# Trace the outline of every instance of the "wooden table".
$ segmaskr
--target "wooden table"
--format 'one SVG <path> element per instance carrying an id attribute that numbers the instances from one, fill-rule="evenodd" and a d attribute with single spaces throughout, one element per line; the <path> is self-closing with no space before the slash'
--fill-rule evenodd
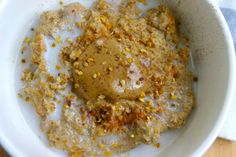
<path id="1" fill-rule="evenodd" d="M 203 157 L 236 157 L 236 142 L 232 142 L 224 140 L 218 138 L 211 147 L 205 154 Z M 0 148 L 0 157 L 9 157 L 4 150 Z"/>
<path id="2" fill-rule="evenodd" d="M 218 138 L 210 148 L 205 154 L 203 157 L 236 157 L 236 142 L 227 141 L 222 139 L 220 139 Z"/>

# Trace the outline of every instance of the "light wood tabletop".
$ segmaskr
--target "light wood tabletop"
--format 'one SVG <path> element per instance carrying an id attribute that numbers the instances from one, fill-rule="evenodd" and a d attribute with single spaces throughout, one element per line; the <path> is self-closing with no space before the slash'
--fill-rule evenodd
<path id="1" fill-rule="evenodd" d="M 236 142 L 227 141 L 222 139 L 218 138 L 210 148 L 205 154 L 203 157 L 236 157 Z M 0 157 L 9 157 L 5 151 L 1 148 L 0 149 Z"/>
<path id="2" fill-rule="evenodd" d="M 218 138 L 210 148 L 205 154 L 204 157 L 236 157 L 236 142 L 227 141 L 222 139 Z"/>

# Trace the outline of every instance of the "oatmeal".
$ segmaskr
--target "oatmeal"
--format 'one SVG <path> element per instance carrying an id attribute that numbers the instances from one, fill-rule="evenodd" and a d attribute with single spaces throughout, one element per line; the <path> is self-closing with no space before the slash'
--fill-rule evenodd
<path id="1" fill-rule="evenodd" d="M 161 5 L 144 12 L 137 7 L 137 3 L 145 3 L 145 1 L 130 0 L 121 2 L 118 8 L 103 0 L 98 0 L 89 10 L 78 3 L 72 3 L 63 7 L 59 10 L 42 13 L 38 27 L 34 28 L 34 35 L 32 39 L 27 38 L 24 44 L 29 44 L 31 56 L 31 66 L 22 72 L 22 79 L 24 86 L 20 92 L 20 96 L 34 106 L 41 119 L 41 129 L 47 136 L 50 145 L 68 152 L 71 157 L 94 156 L 109 156 L 127 151 L 143 143 L 151 145 L 158 148 L 160 145 L 159 141 L 160 133 L 169 129 L 182 128 L 194 105 L 193 86 L 193 74 L 188 70 L 189 52 L 188 42 L 177 28 L 177 23 L 173 14 L 167 6 Z M 60 63 L 55 68 L 59 73 L 55 76 L 48 71 L 49 67 L 45 58 L 45 54 L 51 54 L 45 39 L 50 38 L 54 41 L 49 47 L 54 48 L 62 44 L 59 55 Z M 65 31 L 70 32 L 75 29 L 81 30 L 81 34 L 73 38 L 64 39 L 60 32 Z M 59 108 L 61 108 L 58 119 L 52 118 Z"/>

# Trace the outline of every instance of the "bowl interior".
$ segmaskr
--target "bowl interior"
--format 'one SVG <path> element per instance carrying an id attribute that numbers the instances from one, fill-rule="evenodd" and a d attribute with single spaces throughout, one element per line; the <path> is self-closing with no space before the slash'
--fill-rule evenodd
<path id="1" fill-rule="evenodd" d="M 148 154 L 148 156 L 179 156 L 183 157 L 192 156 L 200 156 L 213 140 L 220 127 L 220 125 L 226 112 L 232 96 L 232 81 L 234 62 L 234 54 L 230 35 L 222 16 L 216 8 L 211 3 L 206 0 L 180 0 L 176 1 L 170 0 L 166 0 L 162 2 L 167 4 L 174 10 L 175 14 L 185 28 L 190 40 L 193 61 L 196 67 L 198 78 L 198 82 L 196 94 L 196 106 L 185 127 L 181 129 L 169 131 L 161 135 L 161 149 L 155 149 L 149 146 L 143 145 L 127 153 L 130 156 L 144 156 Z M 0 95 L 1 106 L 0 115 L 0 138 L 3 144 L 9 152 L 14 156 L 37 156 L 39 152 L 43 152 L 44 156 L 67 156 L 61 151 L 48 147 L 45 136 L 41 132 L 39 126 L 39 119 L 31 106 L 26 104 L 19 99 L 17 95 L 20 84 L 19 73 L 20 66 L 19 61 L 21 43 L 31 26 L 42 11 L 59 7 L 59 0 L 54 1 L 44 0 L 39 1 L 31 0 L 20 0 L 16 1 L 11 0 L 0 2 L 0 34 L 2 35 L 0 48 L 2 52 L 0 55 L 0 65 L 3 76 L 0 79 L 1 84 Z M 88 1 L 77 0 L 86 6 L 90 6 L 93 0 Z M 149 7 L 154 5 L 160 1 L 149 0 Z M 113 0 L 108 0 L 116 3 L 119 1 Z M 64 3 L 72 2 L 68 0 Z M 143 7 L 148 9 L 148 6 Z"/>

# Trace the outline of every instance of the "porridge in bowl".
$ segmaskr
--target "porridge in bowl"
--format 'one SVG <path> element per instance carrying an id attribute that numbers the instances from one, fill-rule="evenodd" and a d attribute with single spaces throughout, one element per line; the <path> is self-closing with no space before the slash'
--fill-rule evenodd
<path id="1" fill-rule="evenodd" d="M 158 148 L 160 145 L 159 141 L 160 133 L 170 129 L 181 128 L 184 124 L 194 105 L 193 84 L 193 76 L 188 67 L 189 56 L 190 52 L 187 39 L 179 29 L 175 17 L 167 6 L 161 5 L 144 12 L 136 4 L 141 2 L 134 0 L 122 1 L 117 7 L 103 0 L 97 0 L 89 10 L 78 3 L 73 3 L 64 6 L 59 10 L 43 12 L 40 18 L 39 24 L 34 30 L 33 38 L 25 38 L 22 53 L 28 45 L 30 49 L 30 64 L 22 73 L 22 80 L 24 84 L 19 94 L 24 99 L 34 106 L 41 119 L 41 129 L 47 136 L 50 146 L 65 150 L 71 157 L 90 156 L 109 156 L 127 151 L 143 143 L 151 145 Z M 54 68 L 50 66 L 45 56 L 53 55 L 50 49 L 56 49 L 59 44 L 61 47 L 58 54 L 59 62 Z M 65 37 L 65 32 L 73 34 L 76 29 L 81 33 L 74 38 Z M 52 40 L 52 44 L 48 44 L 47 40 Z M 50 69 L 54 69 L 53 73 Z"/>

